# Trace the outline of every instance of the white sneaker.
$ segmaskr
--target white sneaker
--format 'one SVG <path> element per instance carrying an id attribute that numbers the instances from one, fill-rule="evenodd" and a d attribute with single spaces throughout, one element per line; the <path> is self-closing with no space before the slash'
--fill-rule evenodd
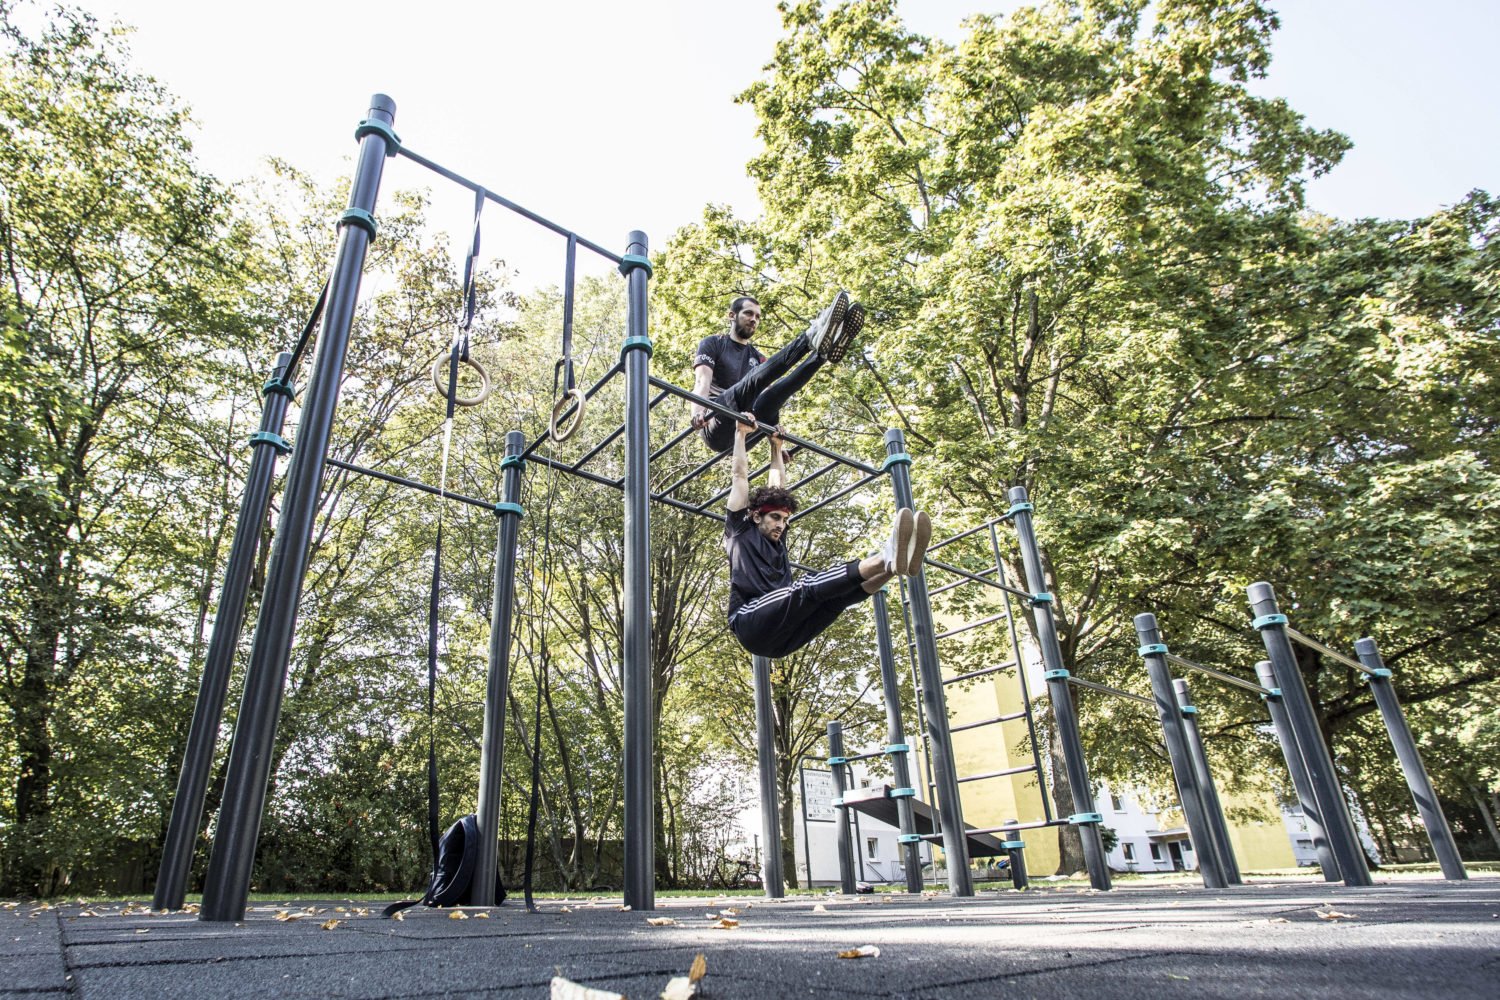
<path id="1" fill-rule="evenodd" d="M 898 575 L 905 575 L 908 570 L 914 524 L 913 512 L 908 508 L 901 508 L 896 511 L 892 524 L 891 533 L 882 551 L 887 572 Z"/>
<path id="2" fill-rule="evenodd" d="M 914 576 L 922 572 L 925 555 L 932 533 L 932 523 L 926 512 L 916 512 L 914 516 L 914 525 L 910 538 L 907 554 L 907 575 Z"/>
<path id="3" fill-rule="evenodd" d="M 811 352 L 826 355 L 826 347 L 838 339 L 838 332 L 842 327 L 849 304 L 849 297 L 847 291 L 839 290 L 832 303 L 821 312 L 806 331 Z"/>

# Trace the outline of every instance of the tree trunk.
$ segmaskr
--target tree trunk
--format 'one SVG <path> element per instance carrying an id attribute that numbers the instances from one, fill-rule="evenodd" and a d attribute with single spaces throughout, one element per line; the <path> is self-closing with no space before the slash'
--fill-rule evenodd
<path id="1" fill-rule="evenodd" d="M 1467 787 L 1490 836 L 1498 849 L 1500 849 L 1500 830 L 1497 826 L 1495 815 L 1487 802 L 1482 789 L 1475 785 L 1469 784 Z"/>

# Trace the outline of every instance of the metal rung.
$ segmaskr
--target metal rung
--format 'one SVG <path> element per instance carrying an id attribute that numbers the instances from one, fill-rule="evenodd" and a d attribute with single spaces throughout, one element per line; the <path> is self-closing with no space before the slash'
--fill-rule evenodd
<path id="1" fill-rule="evenodd" d="M 960 783 L 989 779 L 1036 771 L 1040 770 L 1039 765 L 1035 763 L 1025 766 L 963 777 L 956 779 Z"/>
<path id="2" fill-rule="evenodd" d="M 965 830 L 969 835 L 982 834 L 993 834 L 1013 831 L 1070 825 L 1067 820 L 1040 820 L 1026 823 L 1017 823 L 1007 824 L 990 828 Z"/>
<path id="3" fill-rule="evenodd" d="M 946 632 L 935 635 L 934 639 L 941 639 L 957 635 L 1004 619 L 1009 616 L 1003 612 L 959 627 Z"/>
<path id="4" fill-rule="evenodd" d="M 972 579 L 959 579 L 957 581 L 940 586 L 929 591 L 929 598 L 934 597 L 946 591 L 967 585 L 976 581 Z M 978 576 L 983 577 L 996 574 L 997 569 L 993 567 L 989 569 L 978 571 Z M 978 582 L 988 582 L 982 580 Z"/>
<path id="5" fill-rule="evenodd" d="M 1028 713 L 1021 711 L 958 726 L 950 727 L 950 734 L 1015 720 L 1025 718 Z"/>
<path id="6" fill-rule="evenodd" d="M 1013 662 L 1008 661 L 998 665 L 944 679 L 942 684 L 947 685 L 1012 669 L 1017 665 Z"/>

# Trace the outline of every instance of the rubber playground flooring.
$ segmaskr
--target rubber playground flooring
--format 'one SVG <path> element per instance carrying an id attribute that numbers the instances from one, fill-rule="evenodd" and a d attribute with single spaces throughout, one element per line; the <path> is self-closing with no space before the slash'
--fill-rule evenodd
<path id="1" fill-rule="evenodd" d="M 141 904 L 3 904 L 0 918 L 0 997 L 331 997 L 348 998 L 483 997 L 656 998 L 702 956 L 702 978 L 678 995 L 717 998 L 1161 997 L 1474 998 L 1500 998 L 1500 877 L 1481 873 L 1467 883 L 1391 878 L 1357 890 L 1308 880 L 1259 882 L 1219 892 L 1195 887 L 1127 884 L 1105 894 L 1069 886 L 983 893 L 968 899 L 923 895 L 659 898 L 652 912 L 631 912 L 608 899 L 543 900 L 534 914 L 514 902 L 487 910 L 409 910 L 400 922 L 379 917 L 379 906 L 345 902 L 253 904 L 242 924 L 202 923 L 193 912 L 154 913 Z"/>

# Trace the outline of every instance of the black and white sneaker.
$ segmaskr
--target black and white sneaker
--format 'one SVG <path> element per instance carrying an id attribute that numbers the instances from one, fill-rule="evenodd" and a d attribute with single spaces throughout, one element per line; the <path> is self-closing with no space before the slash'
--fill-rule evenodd
<path id="1" fill-rule="evenodd" d="M 845 357 L 849 347 L 862 328 L 865 318 L 865 308 L 857 302 L 850 305 L 845 314 L 843 322 L 837 333 L 824 341 L 823 355 L 830 363 L 837 363 Z"/>
<path id="2" fill-rule="evenodd" d="M 849 297 L 846 291 L 840 290 L 834 298 L 833 302 L 820 313 L 806 331 L 811 352 L 826 355 L 826 345 L 839 338 L 839 332 L 844 323 L 849 304 Z"/>

